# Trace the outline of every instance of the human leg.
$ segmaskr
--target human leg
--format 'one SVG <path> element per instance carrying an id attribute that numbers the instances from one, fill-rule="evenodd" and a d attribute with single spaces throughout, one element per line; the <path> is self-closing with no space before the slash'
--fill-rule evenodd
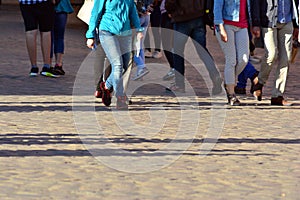
<path id="1" fill-rule="evenodd" d="M 223 82 L 219 71 L 217 68 L 211 55 L 206 47 L 206 26 L 204 22 L 202 17 L 196 19 L 189 22 L 191 27 L 192 27 L 191 38 L 193 39 L 194 45 L 198 54 L 199 58 L 203 61 L 208 72 L 211 80 L 213 84 L 212 93 L 214 95 L 218 94 L 222 92 L 222 82 Z"/>
<path id="2" fill-rule="evenodd" d="M 161 48 L 161 34 L 160 30 L 161 24 L 161 16 L 160 7 L 158 6 L 154 6 L 154 8 L 152 14 L 150 15 L 151 27 L 153 27 L 152 31 L 153 35 L 154 43 L 155 47 L 155 51 L 153 52 L 153 56 L 154 58 L 158 58 L 162 57 Z"/>
<path id="3" fill-rule="evenodd" d="M 26 31 L 26 41 L 27 49 L 30 61 L 32 66 L 37 66 L 37 36 L 38 30 L 36 29 L 37 30 Z"/>
<path id="4" fill-rule="evenodd" d="M 236 98 L 234 89 L 236 80 L 236 76 L 235 72 L 237 63 L 237 52 L 235 44 L 235 33 L 238 29 L 237 27 L 229 25 L 225 25 L 224 27 L 226 31 L 228 40 L 227 42 L 222 41 L 221 38 L 220 34 L 217 30 L 216 35 L 217 39 L 223 52 L 225 56 L 225 62 L 224 77 L 225 87 L 227 94 L 228 100 L 228 104 L 233 105 L 240 105 L 240 101 Z"/>
<path id="5" fill-rule="evenodd" d="M 173 41 L 174 51 L 174 59 L 175 79 L 175 85 L 179 87 L 179 88 L 183 88 L 185 87 L 184 78 L 185 71 L 184 60 L 184 48 L 190 34 L 190 32 L 189 28 L 186 23 L 175 23 L 174 26 L 174 31 L 175 29 Z"/>
<path id="6" fill-rule="evenodd" d="M 278 67 L 276 68 L 274 86 L 273 84 L 272 97 L 274 97 L 283 96 L 285 89 L 286 83 L 289 64 L 290 58 L 291 60 L 292 39 L 293 26 L 291 22 L 286 24 L 280 24 L 282 25 L 278 27 Z"/>
<path id="7" fill-rule="evenodd" d="M 169 80 L 175 77 L 174 69 L 174 64 L 173 45 L 172 43 L 173 39 L 173 24 L 171 23 L 171 19 L 168 15 L 167 13 L 163 13 L 161 17 L 161 31 L 162 45 L 165 56 L 168 62 L 170 67 L 170 71 L 163 77 L 163 80 Z"/>
<path id="8" fill-rule="evenodd" d="M 257 100 L 261 101 L 262 97 L 262 89 L 264 84 L 265 84 L 269 77 L 269 75 L 272 69 L 273 64 L 274 64 L 277 52 L 276 50 L 277 48 L 277 28 L 262 28 L 262 36 L 264 40 L 264 44 L 265 54 L 264 58 L 262 60 L 261 65 L 260 72 L 258 76 L 258 80 L 256 84 L 253 87 L 253 94 L 257 99 Z"/>
<path id="9" fill-rule="evenodd" d="M 64 41 L 65 29 L 67 21 L 67 18 L 68 14 L 64 12 L 60 12 L 62 13 L 56 13 L 55 16 L 53 41 L 54 45 L 54 50 L 56 61 L 56 66 L 62 66 L 63 62 L 62 59 L 64 52 Z"/>

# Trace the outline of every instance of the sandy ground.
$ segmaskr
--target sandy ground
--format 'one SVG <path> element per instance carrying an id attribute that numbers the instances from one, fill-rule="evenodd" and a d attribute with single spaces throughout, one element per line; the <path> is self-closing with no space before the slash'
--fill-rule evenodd
<path id="1" fill-rule="evenodd" d="M 192 67 L 187 67 L 186 75 L 198 96 L 176 97 L 165 94 L 163 86 L 153 83 L 168 70 L 165 60 L 147 59 L 151 73 L 142 81 L 131 83 L 144 85 L 131 96 L 134 103 L 128 112 L 116 112 L 112 109 L 104 107 L 99 100 L 93 98 L 92 74 L 91 65 L 81 65 L 90 52 L 85 46 L 84 34 L 86 27 L 74 18 L 70 18 L 66 34 L 66 53 L 64 59 L 65 76 L 55 79 L 42 77 L 30 78 L 28 74 L 30 66 L 25 45 L 24 29 L 18 6 L 2 5 L 0 12 L 0 56 L 1 60 L 0 79 L 0 199 L 46 199 L 79 199 L 90 200 L 99 199 L 126 200 L 175 199 L 248 200 L 299 199 L 300 163 L 299 155 L 300 145 L 299 116 L 300 102 L 299 69 L 300 60 L 298 55 L 295 64 L 291 65 L 286 92 L 286 96 L 296 104 L 291 107 L 282 107 L 270 106 L 270 91 L 274 73 L 265 87 L 263 102 L 256 102 L 250 95 L 240 96 L 243 106 L 231 108 L 225 105 L 224 97 L 210 98 L 203 81 Z M 222 72 L 224 57 L 212 32 L 208 30 L 208 47 Z M 83 74 L 84 82 L 78 81 Z M 262 50 L 258 49 L 256 54 L 262 54 Z M 41 54 L 38 61 L 41 65 Z"/>

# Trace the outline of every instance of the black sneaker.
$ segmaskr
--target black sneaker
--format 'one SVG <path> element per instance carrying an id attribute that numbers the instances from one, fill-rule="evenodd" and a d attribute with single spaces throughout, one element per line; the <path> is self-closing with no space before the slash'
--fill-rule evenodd
<path id="1" fill-rule="evenodd" d="M 31 70 L 29 74 L 29 76 L 30 76 L 34 77 L 38 75 L 39 69 L 40 68 L 34 67 L 32 68 L 31 69 Z"/>
<path id="2" fill-rule="evenodd" d="M 43 68 L 40 74 L 44 76 L 56 78 L 59 77 L 58 73 L 55 71 L 53 67 L 47 68 L 48 67 L 43 67 Z"/>
<path id="3" fill-rule="evenodd" d="M 58 75 L 65 75 L 65 71 L 63 70 L 62 66 L 55 65 L 54 70 Z"/>

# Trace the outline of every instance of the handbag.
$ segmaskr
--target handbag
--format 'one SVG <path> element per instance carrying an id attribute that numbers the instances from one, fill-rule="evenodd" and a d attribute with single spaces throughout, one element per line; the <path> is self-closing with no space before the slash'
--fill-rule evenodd
<path id="1" fill-rule="evenodd" d="M 87 24 L 89 24 L 90 18 L 91 18 L 91 14 L 94 4 L 94 0 L 85 0 L 84 3 L 80 9 L 77 15 L 78 18 Z"/>

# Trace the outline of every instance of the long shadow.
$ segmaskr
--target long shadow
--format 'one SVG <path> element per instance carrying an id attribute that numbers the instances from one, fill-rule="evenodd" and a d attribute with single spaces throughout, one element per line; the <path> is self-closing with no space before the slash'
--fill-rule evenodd
<path id="1" fill-rule="evenodd" d="M 109 157 L 113 156 L 122 157 L 147 157 L 170 156 L 178 156 L 182 155 L 191 156 L 198 156 L 202 155 L 209 156 L 263 156 L 277 156 L 276 154 L 260 153 L 235 153 L 233 150 L 233 153 L 213 153 L 205 154 L 193 152 L 188 153 L 180 151 L 175 152 L 172 149 L 172 154 L 170 151 L 166 151 L 154 152 L 145 150 L 141 151 L 133 149 L 122 149 L 125 151 L 120 152 L 120 150 L 112 149 L 93 149 L 89 151 L 87 150 L 61 150 L 49 149 L 47 150 L 0 150 L 0 157 L 49 157 L 53 156 L 58 157 L 56 156 L 71 157 L 87 157 L 94 156 Z"/>
<path id="2" fill-rule="evenodd" d="M 0 145 L 6 144 L 15 145 L 38 145 L 61 144 L 83 144 L 81 143 L 90 144 L 103 144 L 107 143 L 124 144 L 136 144 L 140 143 L 167 144 L 172 142 L 175 143 L 189 143 L 202 144 L 203 142 L 208 143 L 238 144 L 241 143 L 264 144 L 300 144 L 300 139 L 294 139 L 272 138 L 218 138 L 188 139 L 172 139 L 168 138 L 162 139 L 157 138 L 149 139 L 138 137 L 129 136 L 119 137 L 106 137 L 102 135 L 98 134 L 94 134 L 84 135 L 83 134 L 81 138 L 79 134 L 46 134 L 42 133 L 38 134 L 22 134 L 13 133 L 9 134 L 0 134 Z"/>
<path id="3" fill-rule="evenodd" d="M 217 139 L 213 138 L 197 139 L 168 139 L 170 138 L 160 139 L 156 138 L 152 139 L 130 137 L 106 138 L 96 134 L 85 135 L 83 142 L 77 134 L 22 134 L 12 133 L 10 134 L 1 134 L 0 139 L 0 145 L 19 145 L 23 146 L 38 145 L 49 145 L 53 144 L 57 145 L 62 144 L 72 144 L 101 145 L 101 149 L 106 143 L 123 144 L 137 144 L 141 143 L 156 144 L 181 143 L 192 143 L 196 144 L 209 143 L 239 144 L 243 143 L 256 144 L 284 144 L 294 145 L 292 144 L 300 145 L 300 139 L 264 138 L 223 138 Z M 182 152 L 182 150 L 163 150 L 151 148 L 127 148 L 122 151 L 115 149 L 104 148 L 102 149 L 76 150 L 58 149 L 36 150 L 0 150 L 0 157 L 13 157 L 36 156 L 115 156 L 167 156 L 188 155 L 193 156 L 205 154 L 205 150 L 200 152 Z M 261 153 L 251 149 L 250 150 L 240 149 L 228 149 L 214 150 L 214 149 L 207 152 L 209 156 L 215 155 L 222 156 L 272 156 L 276 154 Z"/>

